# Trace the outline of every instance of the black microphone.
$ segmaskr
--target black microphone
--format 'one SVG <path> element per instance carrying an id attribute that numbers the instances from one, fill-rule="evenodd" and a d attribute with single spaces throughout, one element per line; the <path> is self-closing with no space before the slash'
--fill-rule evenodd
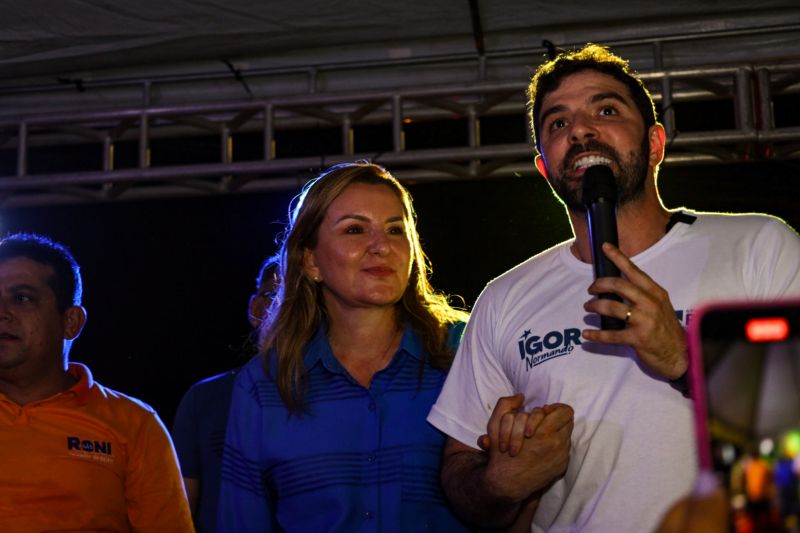
<path id="1" fill-rule="evenodd" d="M 604 277 L 620 277 L 620 271 L 617 266 L 606 257 L 601 247 L 605 241 L 618 247 L 618 236 L 616 218 L 617 187 L 615 179 L 611 169 L 604 165 L 597 165 L 587 168 L 583 176 L 582 187 L 582 195 L 583 203 L 587 210 L 591 245 L 592 260 L 595 278 Z M 601 330 L 618 330 L 626 328 L 625 321 L 615 317 L 601 315 Z M 600 293 L 599 298 L 623 302 L 622 298 L 614 293 Z"/>

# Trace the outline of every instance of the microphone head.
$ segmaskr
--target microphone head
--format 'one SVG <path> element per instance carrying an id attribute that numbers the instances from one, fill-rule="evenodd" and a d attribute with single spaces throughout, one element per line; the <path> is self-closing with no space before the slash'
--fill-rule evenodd
<path id="1" fill-rule="evenodd" d="M 585 170 L 582 180 L 582 202 L 586 206 L 596 202 L 601 198 L 612 203 L 616 203 L 617 197 L 617 190 L 616 181 L 612 171 L 608 166 L 602 165 L 594 165 Z"/>

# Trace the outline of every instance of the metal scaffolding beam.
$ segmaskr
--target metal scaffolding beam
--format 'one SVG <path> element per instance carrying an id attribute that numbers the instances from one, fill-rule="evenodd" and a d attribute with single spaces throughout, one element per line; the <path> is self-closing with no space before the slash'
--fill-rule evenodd
<path id="1" fill-rule="evenodd" d="M 494 116 L 525 123 L 525 80 L 498 80 L 423 87 L 408 86 L 391 90 L 319 91 L 314 84 L 303 94 L 283 94 L 262 98 L 231 98 L 209 103 L 152 104 L 153 80 L 142 81 L 142 105 L 33 112 L 0 116 L 0 152 L 15 168 L 0 168 L 0 205 L 9 206 L 161 197 L 192 194 L 237 193 L 294 188 L 314 170 L 340 162 L 366 158 L 388 166 L 399 178 L 416 181 L 499 177 L 533 172 L 530 143 L 494 143 L 481 123 Z M 626 44 L 652 47 L 654 69 L 638 71 L 658 103 L 668 135 L 669 150 L 665 165 L 741 162 L 749 159 L 800 158 L 800 124 L 775 119 L 775 98 L 800 101 L 800 62 L 775 61 L 663 69 L 666 41 Z M 335 130 L 341 138 L 335 150 L 313 155 L 282 155 L 277 139 L 282 132 L 309 132 L 321 127 Z M 463 145 L 440 148 L 408 148 L 406 134 L 410 125 L 423 128 L 438 121 L 455 121 L 466 130 Z M 190 151 L 185 157 L 196 159 L 178 164 L 155 164 L 158 141 L 213 137 L 217 154 L 210 163 L 207 150 Z M 723 102 L 730 110 L 727 129 L 710 120 L 706 128 L 686 131 L 680 106 L 699 102 Z M 88 170 L 74 171 L 58 169 L 57 150 L 96 144 L 97 162 L 86 161 Z M 362 135 L 375 135 L 373 130 L 359 130 L 361 126 L 381 127 L 386 135 L 386 149 L 376 152 L 357 151 Z M 260 149 L 256 157 L 237 158 L 240 136 L 258 137 Z M 31 172 L 33 157 L 50 157 L 46 171 Z M 135 147 L 133 160 L 124 160 L 119 154 L 121 147 Z M 33 87 L 21 87 L 17 94 L 35 94 Z M 119 87 L 131 85 L 131 80 L 118 80 Z M 0 94 L 8 96 L 10 88 L 0 90 Z"/>

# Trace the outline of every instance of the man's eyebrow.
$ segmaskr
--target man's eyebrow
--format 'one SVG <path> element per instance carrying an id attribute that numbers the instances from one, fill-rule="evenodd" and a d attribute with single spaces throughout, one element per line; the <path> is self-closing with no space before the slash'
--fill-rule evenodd
<path id="1" fill-rule="evenodd" d="M 630 105 L 626 99 L 619 93 L 615 91 L 609 91 L 600 93 L 593 95 L 590 101 L 594 103 L 604 100 L 609 99 L 617 101 L 627 107 L 630 107 Z"/>
<path id="2" fill-rule="evenodd" d="M 11 291 L 23 291 L 38 292 L 39 290 L 37 287 L 26 283 L 15 284 L 9 287 Z"/>
<path id="3" fill-rule="evenodd" d="M 606 91 L 608 92 L 597 93 L 590 98 L 590 102 L 593 103 L 609 99 L 617 101 L 627 107 L 630 107 L 629 102 L 619 93 L 615 91 Z M 539 122 L 540 126 L 544 124 L 546 119 L 551 115 L 567 110 L 565 105 L 555 105 L 542 113 Z"/>

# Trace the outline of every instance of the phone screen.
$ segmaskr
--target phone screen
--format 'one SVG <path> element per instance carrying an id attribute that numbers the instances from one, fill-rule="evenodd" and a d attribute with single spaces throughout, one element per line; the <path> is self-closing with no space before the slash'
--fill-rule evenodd
<path id="1" fill-rule="evenodd" d="M 706 306 L 694 314 L 690 327 L 690 385 L 695 404 L 699 451 L 700 468 L 715 471 L 726 487 L 730 500 L 730 523 L 733 532 L 798 532 L 800 508 L 800 300 L 774 303 L 721 303 Z"/>

